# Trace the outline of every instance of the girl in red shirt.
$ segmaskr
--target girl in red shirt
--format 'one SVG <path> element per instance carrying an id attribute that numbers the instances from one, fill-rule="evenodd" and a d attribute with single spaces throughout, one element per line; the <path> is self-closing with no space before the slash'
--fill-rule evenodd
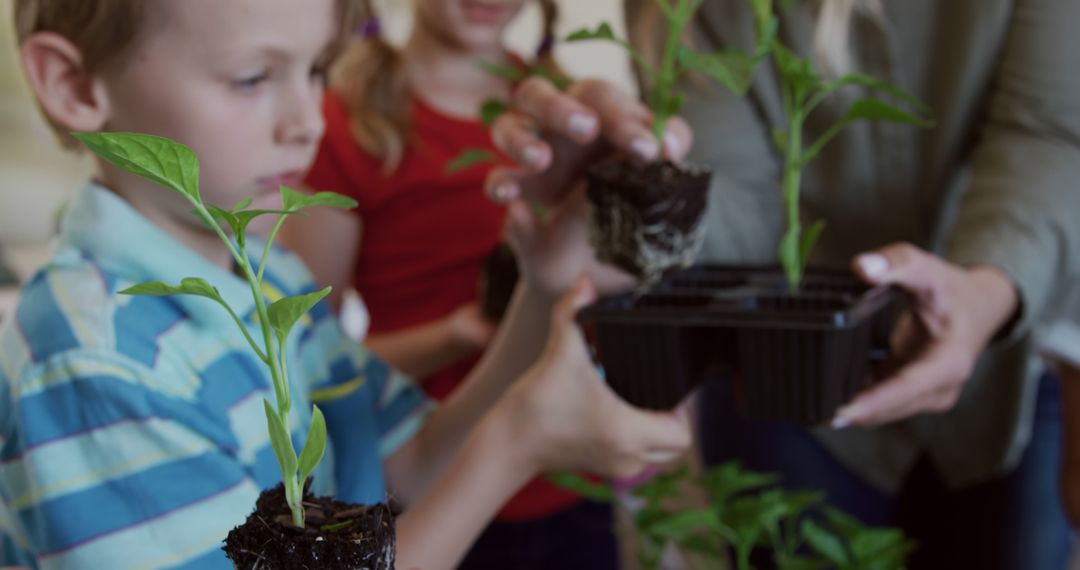
<path id="1" fill-rule="evenodd" d="M 343 193 L 359 201 L 357 210 L 344 214 L 325 208 L 294 221 L 286 239 L 306 260 L 318 280 L 341 291 L 354 286 L 367 304 L 370 315 L 369 349 L 420 380 L 428 394 L 444 399 L 470 371 L 492 331 L 476 309 L 478 283 L 484 259 L 500 241 L 505 210 L 487 199 L 482 188 L 492 164 L 479 164 L 450 174 L 446 167 L 466 150 L 496 151 L 487 128 L 477 115 L 482 103 L 493 98 L 508 100 L 513 83 L 478 66 L 481 61 L 522 68 L 528 65 L 504 48 L 501 38 L 507 26 L 528 1 L 537 1 L 543 14 L 544 33 L 534 66 L 558 77 L 551 51 L 557 8 L 553 0 L 416 0 L 415 27 L 401 50 L 390 45 L 379 32 L 377 20 L 371 20 L 335 69 L 324 103 L 326 134 L 306 184 L 313 190 Z M 604 570 L 617 568 L 617 549 L 608 508 L 585 502 L 538 479 L 526 486 L 481 537 L 460 568 L 505 570 L 543 568 Z"/>

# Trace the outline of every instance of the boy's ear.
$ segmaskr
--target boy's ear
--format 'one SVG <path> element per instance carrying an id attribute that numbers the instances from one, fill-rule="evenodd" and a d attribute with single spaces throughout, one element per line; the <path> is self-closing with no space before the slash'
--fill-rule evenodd
<path id="1" fill-rule="evenodd" d="M 39 32 L 29 36 L 20 46 L 21 62 L 28 80 L 44 113 L 61 128 L 73 131 L 93 132 L 103 128 L 109 116 L 109 104 L 103 84 L 84 67 L 82 54 L 78 48 L 64 37 L 50 32 Z"/>

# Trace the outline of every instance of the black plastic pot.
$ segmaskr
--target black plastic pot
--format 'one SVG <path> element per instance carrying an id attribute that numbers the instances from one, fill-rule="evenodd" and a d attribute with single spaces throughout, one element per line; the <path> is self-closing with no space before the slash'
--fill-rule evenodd
<path id="1" fill-rule="evenodd" d="M 870 364 L 887 358 L 889 335 L 903 297 L 897 290 L 885 287 L 869 288 L 847 272 L 809 270 L 798 292 L 789 292 L 781 270 L 773 268 L 701 266 L 671 275 L 642 295 L 625 295 L 602 300 L 580 312 L 579 321 L 591 326 L 595 349 L 611 388 L 630 404 L 647 409 L 672 409 L 706 378 L 730 378 L 737 383 L 736 393 L 741 414 L 749 418 L 787 420 L 811 426 L 829 420 L 838 408 L 871 382 Z"/>
<path id="2" fill-rule="evenodd" d="M 329 570 L 393 570 L 396 553 L 394 517 L 386 504 L 363 506 L 340 502 L 328 497 L 315 497 L 308 493 L 310 478 L 305 488 L 306 528 L 293 527 L 282 484 L 260 493 L 255 509 L 243 524 L 229 532 L 223 548 L 237 570 L 281 570 L 301 568 L 317 568 Z"/>

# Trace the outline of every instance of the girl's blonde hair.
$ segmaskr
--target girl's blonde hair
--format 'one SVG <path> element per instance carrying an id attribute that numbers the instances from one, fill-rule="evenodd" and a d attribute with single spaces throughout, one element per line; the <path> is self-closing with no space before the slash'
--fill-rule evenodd
<path id="1" fill-rule="evenodd" d="M 17 39 L 20 44 L 33 34 L 41 32 L 56 33 L 71 42 L 80 52 L 83 66 L 90 74 L 97 73 L 109 65 L 123 65 L 124 59 L 132 53 L 147 25 L 148 1 L 140 0 L 14 0 L 14 21 Z M 357 21 L 357 0 L 338 0 L 338 26 L 332 46 L 334 54 L 342 49 Z M 49 119 L 50 124 L 66 148 L 80 148 L 79 144 L 64 130 Z"/>
<path id="2" fill-rule="evenodd" d="M 403 58 L 398 49 L 391 45 L 376 26 L 364 26 L 371 32 L 353 40 L 331 74 L 331 87 L 342 97 L 350 118 L 352 134 L 363 150 L 382 161 L 385 172 L 392 172 L 401 164 L 408 142 L 407 137 L 411 125 L 409 88 Z M 555 0 L 537 0 L 541 9 L 543 26 L 542 41 L 535 64 L 540 69 L 554 77 L 564 77 L 554 58 L 552 48 L 559 10 Z M 378 22 L 373 0 L 362 0 L 364 16 L 371 22 Z"/>

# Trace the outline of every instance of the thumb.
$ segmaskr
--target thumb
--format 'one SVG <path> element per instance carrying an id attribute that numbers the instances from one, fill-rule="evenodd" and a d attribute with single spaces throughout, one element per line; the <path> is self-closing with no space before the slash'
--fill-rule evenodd
<path id="1" fill-rule="evenodd" d="M 578 329 L 575 320 L 578 311 L 596 299 L 596 291 L 590 279 L 586 275 L 582 275 L 575 283 L 573 287 L 565 294 L 555 306 L 553 314 L 553 330 L 564 330 L 568 327 Z"/>
<path id="2" fill-rule="evenodd" d="M 532 210 L 523 200 L 517 199 L 510 202 L 507 211 L 507 215 L 504 227 L 504 231 L 507 241 L 516 254 L 520 256 L 531 249 L 538 238 L 539 230 L 539 222 Z"/>
<path id="3" fill-rule="evenodd" d="M 641 410 L 624 405 L 625 421 L 624 425 L 625 433 L 636 442 L 641 452 L 641 457 L 650 463 L 665 463 L 673 460 L 688 450 L 692 440 L 692 432 L 689 420 L 685 415 L 675 412 L 660 412 Z"/>
<path id="4" fill-rule="evenodd" d="M 945 276 L 949 269 L 947 265 L 934 255 L 907 243 L 899 243 L 857 256 L 853 263 L 853 270 L 867 282 L 877 285 L 897 285 L 913 296 L 920 309 L 927 310 L 933 315 L 943 312 Z"/>

